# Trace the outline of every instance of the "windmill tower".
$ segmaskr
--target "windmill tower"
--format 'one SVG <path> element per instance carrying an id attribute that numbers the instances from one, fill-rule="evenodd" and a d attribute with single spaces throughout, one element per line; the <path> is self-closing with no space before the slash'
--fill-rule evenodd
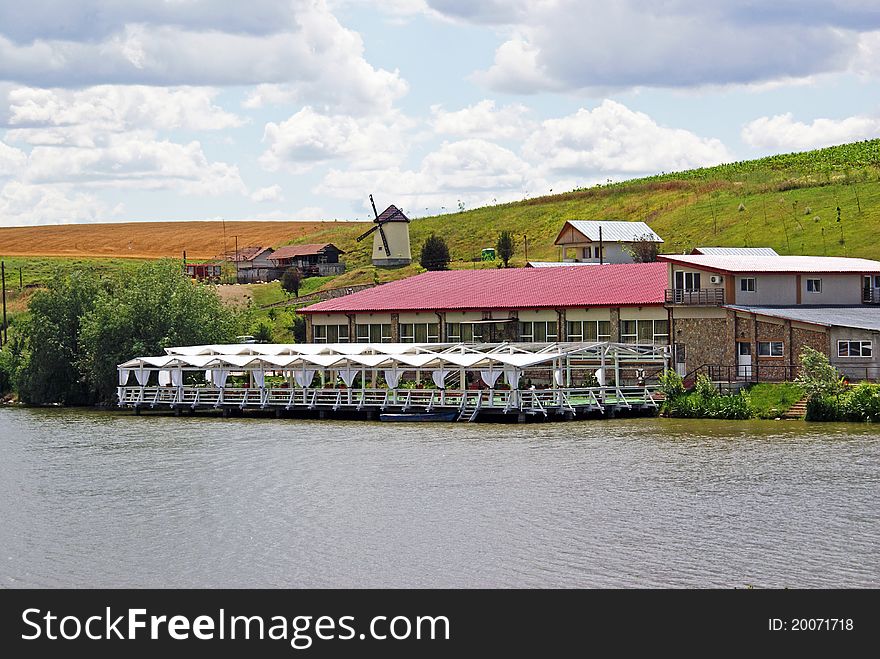
<path id="1" fill-rule="evenodd" d="M 402 211 L 393 205 L 387 207 L 380 216 L 377 212 L 372 194 L 370 198 L 375 217 L 374 226 L 357 238 L 358 243 L 373 233 L 372 264 L 382 267 L 409 265 L 412 260 L 409 236 L 409 220 Z"/>

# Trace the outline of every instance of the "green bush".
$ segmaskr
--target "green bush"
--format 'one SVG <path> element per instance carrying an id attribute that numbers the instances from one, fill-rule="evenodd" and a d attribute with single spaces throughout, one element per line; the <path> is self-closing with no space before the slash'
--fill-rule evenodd
<path id="1" fill-rule="evenodd" d="M 829 396 L 817 396 L 809 399 L 807 403 L 806 413 L 805 417 L 807 421 L 836 421 L 841 420 L 840 410 L 836 398 Z"/>
<path id="2" fill-rule="evenodd" d="M 880 420 L 880 387 L 867 383 L 862 383 L 855 386 L 842 397 L 841 404 L 841 414 L 847 421 L 866 421 L 871 422 Z"/>
<path id="3" fill-rule="evenodd" d="M 667 400 L 664 406 L 664 411 L 669 417 L 690 418 L 743 419 L 748 419 L 753 416 L 748 395 L 742 393 L 726 395 L 721 395 L 713 386 L 711 395 L 705 396 L 696 391 Z"/>
<path id="4" fill-rule="evenodd" d="M 685 393 L 685 388 L 681 377 L 675 370 L 667 369 L 659 377 L 659 390 L 665 395 L 667 399 L 672 399 Z"/>

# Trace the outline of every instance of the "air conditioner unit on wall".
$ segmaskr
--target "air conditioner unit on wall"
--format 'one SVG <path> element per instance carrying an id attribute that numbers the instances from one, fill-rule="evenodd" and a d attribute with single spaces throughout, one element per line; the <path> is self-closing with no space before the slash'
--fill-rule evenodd
<path id="1" fill-rule="evenodd" d="M 710 278 L 710 283 L 715 284 L 721 284 L 723 281 L 723 276 L 719 275 L 711 275 Z"/>

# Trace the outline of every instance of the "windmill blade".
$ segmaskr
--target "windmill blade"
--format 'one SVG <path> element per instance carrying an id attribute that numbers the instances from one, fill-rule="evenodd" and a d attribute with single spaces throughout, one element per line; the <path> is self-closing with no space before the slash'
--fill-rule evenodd
<path id="1" fill-rule="evenodd" d="M 368 230 L 364 233 L 358 237 L 356 239 L 357 242 L 360 242 L 372 233 L 379 227 L 378 225 L 374 225 Z"/>
<path id="2" fill-rule="evenodd" d="M 384 231 L 383 224 L 385 223 L 381 223 L 377 225 L 385 250 L 386 256 L 390 257 L 390 250 L 386 235 Z"/>

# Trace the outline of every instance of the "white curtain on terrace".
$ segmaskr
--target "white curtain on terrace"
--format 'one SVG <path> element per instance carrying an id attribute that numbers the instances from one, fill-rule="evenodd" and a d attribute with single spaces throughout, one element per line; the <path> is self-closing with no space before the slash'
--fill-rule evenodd
<path id="1" fill-rule="evenodd" d="M 351 368 L 343 368 L 338 371 L 341 378 L 347 387 L 351 387 L 355 378 L 359 374 L 359 369 Z"/>
<path id="2" fill-rule="evenodd" d="M 563 386 L 565 383 L 565 370 L 561 368 L 555 368 L 554 371 L 554 380 L 557 386 Z"/>
<path id="3" fill-rule="evenodd" d="M 262 370 L 253 370 L 252 373 L 254 381 L 257 387 L 263 389 L 265 382 L 265 372 Z"/>
<path id="4" fill-rule="evenodd" d="M 136 380 L 140 386 L 146 386 L 149 378 L 149 370 L 148 370 L 142 366 L 135 371 Z"/>
<path id="5" fill-rule="evenodd" d="M 383 371 L 384 378 L 389 389 L 396 389 L 398 385 L 402 375 L 403 371 L 394 367 L 393 369 L 388 369 Z"/>
<path id="6" fill-rule="evenodd" d="M 131 371 L 128 369 L 120 369 L 118 373 L 119 375 L 119 386 L 125 386 L 129 378 Z"/>
<path id="7" fill-rule="evenodd" d="M 437 387 L 441 389 L 445 388 L 445 380 L 447 376 L 454 372 L 449 369 L 437 369 L 432 371 L 432 378 L 434 383 Z"/>
<path id="8" fill-rule="evenodd" d="M 179 369 L 175 369 L 170 372 L 171 376 L 171 381 L 174 386 L 182 386 L 183 372 Z"/>
<path id="9" fill-rule="evenodd" d="M 299 370 L 294 370 L 293 373 L 295 381 L 300 388 L 305 388 L 311 385 L 313 379 L 317 369 L 301 369 Z"/>
<path id="10" fill-rule="evenodd" d="M 517 368 L 513 367 L 505 367 L 504 372 L 505 380 L 509 386 L 513 389 L 517 389 L 518 387 L 521 375 L 521 370 Z"/>
<path id="11" fill-rule="evenodd" d="M 171 383 L 171 376 L 170 371 L 163 369 L 158 371 L 158 382 L 159 386 L 165 386 Z"/>
<path id="12" fill-rule="evenodd" d="M 482 381 L 490 388 L 494 388 L 495 384 L 502 373 L 501 370 L 495 370 L 490 368 L 489 370 L 481 370 L 480 373 Z"/>

